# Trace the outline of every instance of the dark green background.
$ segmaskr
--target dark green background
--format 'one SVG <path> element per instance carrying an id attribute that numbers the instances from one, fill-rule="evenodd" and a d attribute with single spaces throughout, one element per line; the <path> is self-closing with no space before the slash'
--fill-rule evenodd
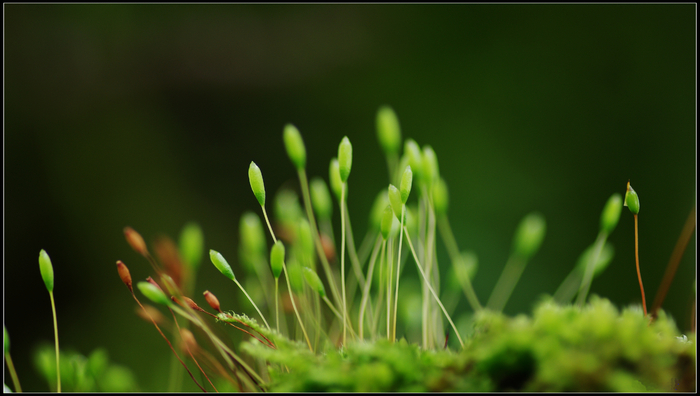
<path id="1" fill-rule="evenodd" d="M 390 103 L 400 118 L 403 136 L 434 147 L 451 194 L 450 219 L 461 249 L 474 249 L 481 260 L 474 289 L 485 303 L 508 257 L 514 229 L 524 214 L 537 209 L 547 218 L 547 234 L 543 246 L 525 270 L 505 310 L 509 314 L 528 311 L 541 293 L 553 293 L 583 249 L 595 240 L 601 209 L 612 192 L 624 193 L 628 178 L 640 196 L 640 264 L 650 307 L 679 233 L 696 199 L 696 5 L 108 5 L 5 5 L 4 320 L 12 340 L 12 353 L 24 390 L 47 390 L 47 385 L 37 377 L 29 357 L 40 340 L 54 340 L 49 299 L 40 277 L 37 258 L 42 247 L 54 262 L 61 347 L 73 347 L 86 355 L 99 345 L 107 348 L 113 361 L 133 368 L 143 390 L 167 390 L 168 348 L 154 329 L 133 314 L 135 305 L 116 273 L 115 260 L 124 260 L 136 280 L 150 275 L 150 267 L 124 241 L 122 228 L 130 224 L 149 241 L 161 233 L 176 238 L 185 222 L 195 219 L 204 228 L 205 242 L 235 263 L 240 213 L 259 209 L 247 180 L 248 163 L 254 159 L 263 171 L 269 197 L 284 183 L 297 180 L 282 143 L 282 126 L 291 121 L 301 130 L 308 150 L 308 174 L 327 177 L 328 164 L 344 134 L 352 140 L 354 153 L 349 205 L 357 240 L 364 235 L 369 209 L 378 191 L 387 186 L 386 167 L 373 127 L 378 106 Z M 626 208 L 610 240 L 617 252 L 609 269 L 592 284 L 592 292 L 609 298 L 620 307 L 641 302 L 634 263 L 633 217 Z M 689 331 L 695 273 L 695 235 L 685 254 L 665 304 L 684 332 Z M 201 267 L 195 299 L 206 289 L 214 291 L 227 309 L 235 308 L 240 293 L 206 261 Z M 441 261 L 449 262 L 440 243 Z M 469 310 L 464 298 L 457 309 Z"/>

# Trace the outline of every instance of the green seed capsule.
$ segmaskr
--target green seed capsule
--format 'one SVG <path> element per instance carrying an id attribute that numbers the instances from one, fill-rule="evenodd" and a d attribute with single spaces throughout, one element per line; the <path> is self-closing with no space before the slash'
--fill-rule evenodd
<path id="1" fill-rule="evenodd" d="M 181 255 L 186 265 L 188 265 L 192 272 L 196 272 L 201 263 L 201 259 L 203 254 L 204 246 L 203 234 L 201 229 L 197 223 L 189 222 L 183 228 L 180 235 L 179 248 Z"/>
<path id="2" fill-rule="evenodd" d="M 340 178 L 343 183 L 347 181 L 351 170 L 352 164 L 352 146 L 347 136 L 345 136 L 341 141 L 338 150 L 338 158 Z"/>
<path id="3" fill-rule="evenodd" d="M 328 188 L 325 182 L 319 177 L 314 177 L 310 183 L 310 191 L 312 206 L 319 219 L 327 220 L 331 219 L 333 206 Z"/>
<path id="4" fill-rule="evenodd" d="M 46 287 L 49 292 L 52 292 L 54 288 L 54 274 L 52 264 L 50 258 L 43 248 L 40 252 L 39 260 L 40 270 L 41 275 Z"/>
<path id="5" fill-rule="evenodd" d="M 304 286 L 304 277 L 301 265 L 293 259 L 290 259 L 287 266 L 287 273 L 292 290 L 296 293 L 302 293 Z"/>
<path id="6" fill-rule="evenodd" d="M 283 137 L 287 153 L 290 159 L 297 169 L 301 170 L 305 168 L 306 160 L 306 152 L 303 140 L 297 128 L 291 124 L 287 124 L 284 129 Z"/>
<path id="7" fill-rule="evenodd" d="M 252 161 L 251 162 L 249 168 L 249 179 L 252 190 L 256 198 L 262 207 L 265 205 L 265 188 L 261 172 L 258 166 Z"/>
<path id="8" fill-rule="evenodd" d="M 411 167 L 413 172 L 419 180 L 422 179 L 423 171 L 423 161 L 421 151 L 418 145 L 414 140 L 409 138 L 405 141 L 404 146 L 404 155 L 406 155 L 408 159 L 408 162 Z"/>
<path id="9" fill-rule="evenodd" d="M 614 247 L 608 242 L 606 242 L 602 249 L 594 266 L 593 273 L 594 278 L 601 274 L 611 262 L 614 256 Z M 594 255 L 595 243 L 593 243 L 582 252 L 577 262 L 576 269 L 583 275 L 590 260 L 593 253 Z"/>
<path id="10" fill-rule="evenodd" d="M 423 174 L 425 181 L 428 186 L 432 185 L 434 181 L 438 180 L 439 176 L 439 169 L 436 155 L 434 151 L 431 146 L 427 145 L 423 149 L 422 156 Z"/>
<path id="11" fill-rule="evenodd" d="M 370 217 L 370 223 L 372 228 L 377 230 L 381 229 L 381 224 L 386 206 L 390 205 L 387 190 L 382 189 L 376 197 L 371 210 Z"/>
<path id="12" fill-rule="evenodd" d="M 152 301 L 156 303 L 168 306 L 172 304 L 172 301 L 165 295 L 163 291 L 156 286 L 150 283 L 145 281 L 137 282 L 137 286 L 143 295 L 150 299 Z"/>
<path id="13" fill-rule="evenodd" d="M 525 216 L 520 223 L 516 232 L 515 238 L 513 242 L 513 251 L 522 258 L 526 260 L 533 256 L 540 248 L 546 232 L 546 223 L 544 217 L 536 211 Z"/>
<path id="14" fill-rule="evenodd" d="M 409 196 L 411 189 L 412 185 L 413 175 L 410 165 L 405 168 L 405 169 L 401 179 L 400 188 L 401 200 L 403 204 L 405 204 Z"/>
<path id="15" fill-rule="evenodd" d="M 640 204 L 639 199 L 637 194 L 631 186 L 628 180 L 627 186 L 627 190 L 625 196 L 624 202 L 624 206 L 627 206 L 632 214 L 638 214 L 640 209 Z"/>
<path id="16" fill-rule="evenodd" d="M 467 281 L 473 281 L 478 268 L 478 256 L 473 252 L 469 251 L 461 252 L 461 259 L 453 263 L 453 271 L 454 279 L 450 279 L 451 285 L 454 288 L 461 290 L 461 285 L 467 284 Z"/>
<path id="17" fill-rule="evenodd" d="M 435 208 L 436 214 L 441 215 L 446 213 L 448 208 L 449 202 L 449 196 L 448 189 L 446 183 L 443 178 L 438 178 L 432 187 L 433 203 Z"/>
<path id="18" fill-rule="evenodd" d="M 318 292 L 321 297 L 326 296 L 325 288 L 323 284 L 318 276 L 316 272 L 309 268 L 305 267 L 303 269 L 303 274 L 306 281 L 312 289 Z"/>
<path id="19" fill-rule="evenodd" d="M 282 271 L 285 257 L 285 248 L 282 242 L 279 239 L 273 246 L 271 250 L 270 257 L 270 261 L 272 273 L 275 278 L 279 278 Z"/>
<path id="20" fill-rule="evenodd" d="M 388 106 L 382 106 L 378 111 L 376 121 L 377 134 L 379 142 L 386 155 L 392 155 L 398 153 L 401 141 L 401 133 L 398 119 L 392 108 Z"/>
<path id="21" fill-rule="evenodd" d="M 403 204 L 401 198 L 401 193 L 394 185 L 390 184 L 389 187 L 388 194 L 390 203 L 396 217 L 400 222 L 402 211 L 402 206 Z"/>
<path id="22" fill-rule="evenodd" d="M 303 253 L 309 262 L 313 264 L 314 254 L 314 243 L 309 222 L 305 219 L 302 219 L 299 223 L 298 232 L 298 236 L 300 245 Z"/>
<path id="23" fill-rule="evenodd" d="M 384 210 L 381 222 L 381 232 L 384 240 L 387 239 L 391 230 L 394 219 L 393 211 L 390 205 L 387 205 Z"/>
<path id="24" fill-rule="evenodd" d="M 608 200 L 605 206 L 601 215 L 600 224 L 600 229 L 608 234 L 612 233 L 618 223 L 621 212 L 622 206 L 622 199 L 619 193 L 614 193 Z"/>
<path id="25" fill-rule="evenodd" d="M 241 217 L 239 225 L 240 241 L 241 239 L 240 249 L 256 254 L 263 254 L 267 251 L 265 233 L 262 223 L 258 215 L 247 210 Z"/>
<path id="26" fill-rule="evenodd" d="M 342 186 L 343 182 L 340 176 L 339 162 L 337 158 L 333 158 L 330 163 L 329 172 L 329 177 L 331 188 L 334 194 L 339 201 L 341 197 Z M 347 198 L 348 187 L 346 184 L 345 189 L 345 195 Z"/>
<path id="27" fill-rule="evenodd" d="M 235 276 L 230 266 L 224 257 L 218 252 L 210 248 L 210 260 L 221 273 L 228 278 L 235 281 Z"/>

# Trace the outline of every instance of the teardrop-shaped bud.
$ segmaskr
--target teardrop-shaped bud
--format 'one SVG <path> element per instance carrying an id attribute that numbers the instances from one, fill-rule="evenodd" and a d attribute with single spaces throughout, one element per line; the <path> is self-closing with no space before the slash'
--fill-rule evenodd
<path id="1" fill-rule="evenodd" d="M 203 233 L 199 225 L 194 222 L 188 222 L 183 228 L 180 234 L 179 245 L 180 254 L 185 264 L 190 269 L 192 273 L 195 273 L 200 266 L 204 250 L 204 240 Z"/>
<path id="2" fill-rule="evenodd" d="M 513 243 L 513 251 L 522 258 L 526 260 L 533 256 L 537 252 L 541 245 L 546 232 L 546 223 L 544 218 L 540 213 L 532 212 L 523 218 L 518 227 L 516 233 Z"/>
<path id="3" fill-rule="evenodd" d="M 228 278 L 235 281 L 235 276 L 230 266 L 224 257 L 218 252 L 210 248 L 210 260 L 221 273 Z"/>
<path id="4" fill-rule="evenodd" d="M 161 304 L 168 306 L 172 304 L 171 299 L 167 298 L 163 291 L 160 288 L 149 282 L 142 281 L 137 283 L 137 286 L 141 293 L 152 301 L 156 303 Z"/>
<path id="5" fill-rule="evenodd" d="M 370 215 L 370 224 L 373 229 L 381 229 L 381 224 L 386 206 L 390 205 L 387 189 L 382 189 L 376 197 L 371 210 Z"/>
<path id="6" fill-rule="evenodd" d="M 401 133 L 398 119 L 392 108 L 388 106 L 382 106 L 378 111 L 376 119 L 377 136 L 380 144 L 386 155 L 397 154 L 401 143 Z"/>
<path id="7" fill-rule="evenodd" d="M 621 212 L 622 206 L 622 199 L 620 193 L 613 193 L 606 203 L 606 204 L 601 215 L 600 224 L 600 228 L 608 234 L 612 233 L 616 226 L 619 220 Z"/>
<path id="8" fill-rule="evenodd" d="M 390 205 L 386 205 L 384 210 L 381 222 L 381 231 L 383 239 L 386 240 L 388 237 L 391 230 L 392 224 L 394 220 L 394 216 L 392 208 Z"/>
<path id="9" fill-rule="evenodd" d="M 259 216 L 253 212 L 247 211 L 241 216 L 239 226 L 240 242 L 240 249 L 241 249 L 254 255 L 261 255 L 267 252 L 265 231 Z"/>
<path id="10" fill-rule="evenodd" d="M 271 250 L 270 257 L 270 261 L 272 273 L 275 278 L 279 278 L 282 271 L 285 257 L 285 248 L 283 243 L 279 239 L 273 246 Z"/>
<path id="11" fill-rule="evenodd" d="M 44 282 L 47 289 L 50 293 L 54 290 L 54 274 L 52 264 L 50 259 L 48 255 L 43 248 L 41 249 L 39 259 L 39 263 L 41 276 Z"/>
<path id="12" fill-rule="evenodd" d="M 305 219 L 303 219 L 299 222 L 298 233 L 299 243 L 304 256 L 306 261 L 312 265 L 314 264 L 314 249 L 314 242 L 309 222 Z"/>
<path id="13" fill-rule="evenodd" d="M 628 180 L 627 186 L 627 190 L 625 196 L 624 202 L 624 206 L 628 207 L 631 213 L 635 215 L 639 213 L 640 208 L 640 204 L 638 196 L 634 189 L 631 186 Z"/>
<path id="14" fill-rule="evenodd" d="M 249 176 L 249 181 L 253 192 L 260 205 L 263 206 L 265 205 L 265 188 L 263 179 L 261 171 L 259 167 L 252 161 L 251 161 L 248 172 Z"/>
<path id="15" fill-rule="evenodd" d="M 284 129 L 283 136 L 286 150 L 289 157 L 292 162 L 299 171 L 305 168 L 306 160 L 306 152 L 303 140 L 297 128 L 291 124 L 287 124 Z"/>
<path id="16" fill-rule="evenodd" d="M 123 231 L 126 239 L 128 243 L 132 248 L 134 250 L 138 253 L 145 257 L 149 254 L 144 240 L 141 235 L 130 227 L 126 226 Z"/>
<path id="17" fill-rule="evenodd" d="M 292 290 L 296 293 L 302 293 L 304 289 L 304 277 L 301 265 L 294 259 L 290 259 L 287 266 L 287 274 Z"/>
<path id="18" fill-rule="evenodd" d="M 352 146 L 347 136 L 345 136 L 341 141 L 338 150 L 338 158 L 340 178 L 343 183 L 347 181 L 351 170 L 352 164 Z"/>
<path id="19" fill-rule="evenodd" d="M 413 174 L 410 165 L 405 168 L 402 176 L 400 184 L 400 188 L 401 200 L 404 205 L 406 203 L 410 193 L 412 185 L 413 178 Z"/>
<path id="20" fill-rule="evenodd" d="M 306 281 L 312 289 L 319 293 L 320 296 L 322 297 L 326 296 L 325 288 L 322 282 L 315 271 L 307 267 L 304 267 L 303 270 L 304 277 Z"/>
<path id="21" fill-rule="evenodd" d="M 441 215 L 446 214 L 449 204 L 449 194 L 448 189 L 446 183 L 443 178 L 438 178 L 432 187 L 433 203 L 435 208 L 436 214 Z"/>
<path id="22" fill-rule="evenodd" d="M 611 262 L 614 256 L 614 248 L 610 242 L 605 242 L 605 243 L 601 250 L 597 261 L 594 265 L 593 274 L 594 278 L 601 274 Z M 591 259 L 595 249 L 595 243 L 593 243 L 584 250 L 579 257 L 576 268 L 580 272 L 582 276 L 585 274 L 586 268 Z"/>
<path id="23" fill-rule="evenodd" d="M 330 163 L 329 170 L 329 177 L 331 188 L 337 200 L 341 200 L 341 196 L 342 186 L 343 182 L 340 176 L 339 162 L 337 158 L 333 158 Z M 347 198 L 348 189 L 346 184 L 345 189 L 345 195 Z"/>
<path id="24" fill-rule="evenodd" d="M 213 309 L 219 312 L 222 312 L 218 298 L 212 293 L 210 291 L 206 290 L 203 294 L 205 298 L 205 299 L 212 309 Z"/>
<path id="25" fill-rule="evenodd" d="M 423 175 L 426 183 L 429 187 L 435 181 L 439 178 L 439 169 L 436 155 L 434 151 L 430 145 L 425 145 L 423 148 L 422 155 Z"/>
<path id="26" fill-rule="evenodd" d="M 390 204 L 392 208 L 397 219 L 401 220 L 401 213 L 403 203 L 401 199 L 401 194 L 399 190 L 392 184 L 389 185 L 388 193 Z"/>
<path id="27" fill-rule="evenodd" d="M 328 220 L 331 218 L 333 206 L 328 188 L 325 182 L 319 177 L 314 177 L 310 183 L 310 192 L 312 205 L 315 212 L 319 219 L 324 220 Z"/>
<path id="28" fill-rule="evenodd" d="M 410 138 L 405 140 L 404 147 L 404 154 L 408 159 L 408 163 L 411 167 L 413 172 L 419 181 L 422 179 L 423 170 L 422 172 L 423 163 L 421 151 L 417 143 L 412 139 Z"/>
<path id="29" fill-rule="evenodd" d="M 125 264 L 121 261 L 117 261 L 116 263 L 118 271 L 118 273 L 122 281 L 129 289 L 133 294 L 132 279 L 130 273 L 128 269 Z"/>

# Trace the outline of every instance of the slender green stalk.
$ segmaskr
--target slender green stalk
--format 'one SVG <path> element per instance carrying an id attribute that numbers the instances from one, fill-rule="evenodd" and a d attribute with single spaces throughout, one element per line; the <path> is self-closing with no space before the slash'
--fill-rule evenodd
<path id="1" fill-rule="evenodd" d="M 462 260 L 456 241 L 446 216 L 444 214 L 438 218 L 438 224 L 439 230 L 447 248 L 452 262 L 455 263 L 459 260 Z M 483 309 L 475 293 L 470 279 L 466 278 L 467 282 L 463 285 L 465 294 L 469 303 L 475 312 Z"/>
<path id="2" fill-rule="evenodd" d="M 425 202 L 427 206 L 427 217 L 428 215 L 426 242 L 426 249 L 425 253 L 426 263 L 426 274 L 429 281 L 432 279 L 433 256 L 435 247 L 435 215 L 432 203 L 425 189 L 423 189 L 423 195 L 426 197 Z M 430 324 L 434 322 L 429 320 L 429 300 L 427 294 L 427 287 L 424 288 L 423 305 L 423 328 L 426 334 L 426 341 L 430 342 L 434 338 L 430 337 L 432 330 Z M 436 267 L 436 274 L 438 270 Z"/>
<path id="3" fill-rule="evenodd" d="M 347 331 L 347 327 L 346 323 L 347 319 L 347 306 L 345 284 L 345 238 L 346 234 L 345 223 L 345 212 L 342 208 L 344 208 L 345 202 L 345 192 L 347 183 L 342 183 L 341 192 L 341 256 L 341 279 L 343 311 L 343 345 L 346 346 Z"/>
<path id="4" fill-rule="evenodd" d="M 326 303 L 331 310 L 338 319 L 339 321 L 343 321 L 343 317 L 341 313 L 334 307 L 332 303 L 327 297 L 328 296 L 323 296 L 322 298 L 325 303 L 326 301 Z M 355 337 L 357 336 L 354 330 L 351 325 L 351 323 L 346 322 L 351 333 L 351 336 Z"/>
<path id="5" fill-rule="evenodd" d="M 396 285 L 394 303 L 394 315 L 393 320 L 392 341 L 396 341 L 396 329 L 397 317 L 398 297 L 399 291 L 400 269 L 401 252 L 402 246 L 403 235 L 404 234 L 400 233 L 399 244 L 397 255 L 397 268 Z M 402 204 L 401 212 L 401 216 L 400 229 L 404 228 L 404 222 L 405 204 Z"/>
<path id="6" fill-rule="evenodd" d="M 461 346 L 464 347 L 464 344 L 454 323 L 439 298 L 430 284 L 431 283 L 427 283 L 429 290 L 442 310 L 447 319 L 451 325 L 459 341 Z M 403 229 L 406 234 L 406 238 L 412 253 L 418 269 L 424 279 L 427 279 L 425 274 L 421 266 L 414 248 L 412 243 L 407 229 L 404 226 Z"/>
<path id="7" fill-rule="evenodd" d="M 279 284 L 278 279 L 280 278 L 275 278 L 275 303 L 276 323 L 276 328 L 278 333 L 280 332 L 279 325 Z"/>
<path id="8" fill-rule="evenodd" d="M 607 238 L 607 234 L 603 229 L 599 233 L 595 243 L 594 252 L 587 263 L 585 273 L 578 292 L 577 304 L 581 308 L 585 302 L 592 280 L 595 266 L 598 261 L 601 252 Z"/>
<path id="9" fill-rule="evenodd" d="M 7 362 L 8 371 L 9 371 L 13 381 L 15 389 L 15 393 L 21 393 L 22 391 L 12 360 L 9 352 L 5 353 L 5 358 Z"/>
<path id="10" fill-rule="evenodd" d="M 305 205 L 306 212 L 315 242 L 317 253 L 321 262 L 334 298 L 337 304 L 341 303 L 340 297 L 334 277 L 324 251 L 316 223 L 312 208 L 307 177 L 304 169 L 300 169 L 298 172 L 303 197 Z"/>
<path id="11" fill-rule="evenodd" d="M 270 327 L 265 318 L 255 303 L 245 290 L 241 284 L 236 280 L 234 278 L 234 281 L 239 287 L 243 292 L 261 317 L 267 328 L 270 329 Z"/>
<path id="12" fill-rule="evenodd" d="M 526 261 L 523 259 L 515 255 L 511 255 L 508 260 L 500 277 L 499 278 L 487 303 L 487 307 L 492 310 L 497 312 L 501 312 L 506 304 L 525 267 Z"/>
<path id="13" fill-rule="evenodd" d="M 61 394 L 61 378 L 60 374 L 59 351 L 59 340 L 57 326 L 57 318 L 54 298 L 53 291 L 49 291 L 51 303 L 53 316 L 54 331 L 55 339 L 56 360 L 57 378 L 57 392 Z"/>
<path id="14" fill-rule="evenodd" d="M 387 257 L 386 261 L 387 269 L 387 339 L 391 341 L 391 309 L 390 311 L 391 303 L 391 289 L 393 277 L 392 250 L 392 240 L 389 243 L 389 249 L 387 249 Z"/>
<path id="15" fill-rule="evenodd" d="M 375 244 L 375 248 L 372 254 L 369 265 L 367 281 L 365 282 L 359 316 L 359 337 L 362 341 L 363 337 L 364 327 L 363 325 L 364 321 L 364 312 L 366 307 L 370 289 L 371 285 L 371 281 L 373 274 L 374 266 L 376 261 L 377 253 L 379 250 L 380 244 L 379 244 L 381 236 L 379 236 Z"/>
<path id="16" fill-rule="evenodd" d="M 345 201 L 343 210 L 345 214 L 346 231 L 346 235 L 348 252 L 355 275 L 359 283 L 361 289 L 364 289 L 365 283 L 365 278 L 362 272 L 362 265 L 358 257 L 354 241 L 348 208 L 347 205 L 347 201 Z"/>

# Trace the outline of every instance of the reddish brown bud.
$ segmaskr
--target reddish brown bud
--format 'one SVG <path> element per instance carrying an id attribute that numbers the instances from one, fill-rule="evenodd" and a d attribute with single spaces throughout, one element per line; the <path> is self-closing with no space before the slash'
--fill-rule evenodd
<path id="1" fill-rule="evenodd" d="M 148 251 L 145 243 L 141 235 L 130 227 L 124 227 L 124 234 L 129 245 L 138 253 L 145 257 L 148 256 Z"/>
<path id="2" fill-rule="evenodd" d="M 182 340 L 182 341 L 186 349 L 193 353 L 198 349 L 198 345 L 194 337 L 194 336 L 190 330 L 183 328 L 180 329 L 180 333 Z"/>
<path id="3" fill-rule="evenodd" d="M 200 307 L 191 299 L 189 297 L 183 296 L 183 299 L 185 302 L 191 309 L 203 312 L 205 310 Z"/>
<path id="4" fill-rule="evenodd" d="M 151 323 L 151 318 L 158 324 L 163 324 L 165 319 L 159 310 L 152 306 L 145 304 L 142 309 L 139 307 L 136 308 L 137 315 L 146 321 Z"/>
<path id="5" fill-rule="evenodd" d="M 178 288 L 182 286 L 183 268 L 182 262 L 177 248 L 173 241 L 170 238 L 163 236 L 156 238 L 154 245 L 155 253 L 163 264 L 167 273 L 173 280 Z"/>
<path id="6" fill-rule="evenodd" d="M 149 276 L 146 280 L 148 282 L 152 284 L 158 288 L 161 292 L 163 291 L 159 284 L 153 279 L 153 278 Z"/>
<path id="7" fill-rule="evenodd" d="M 215 310 L 219 312 L 222 312 L 220 308 L 220 304 L 216 296 L 207 290 L 204 293 L 205 298 L 208 304 Z"/>
<path id="8" fill-rule="evenodd" d="M 128 269 L 125 264 L 124 265 L 122 261 L 117 261 L 116 263 L 119 275 L 122 281 L 129 289 L 133 294 L 132 279 L 130 273 Z"/>

